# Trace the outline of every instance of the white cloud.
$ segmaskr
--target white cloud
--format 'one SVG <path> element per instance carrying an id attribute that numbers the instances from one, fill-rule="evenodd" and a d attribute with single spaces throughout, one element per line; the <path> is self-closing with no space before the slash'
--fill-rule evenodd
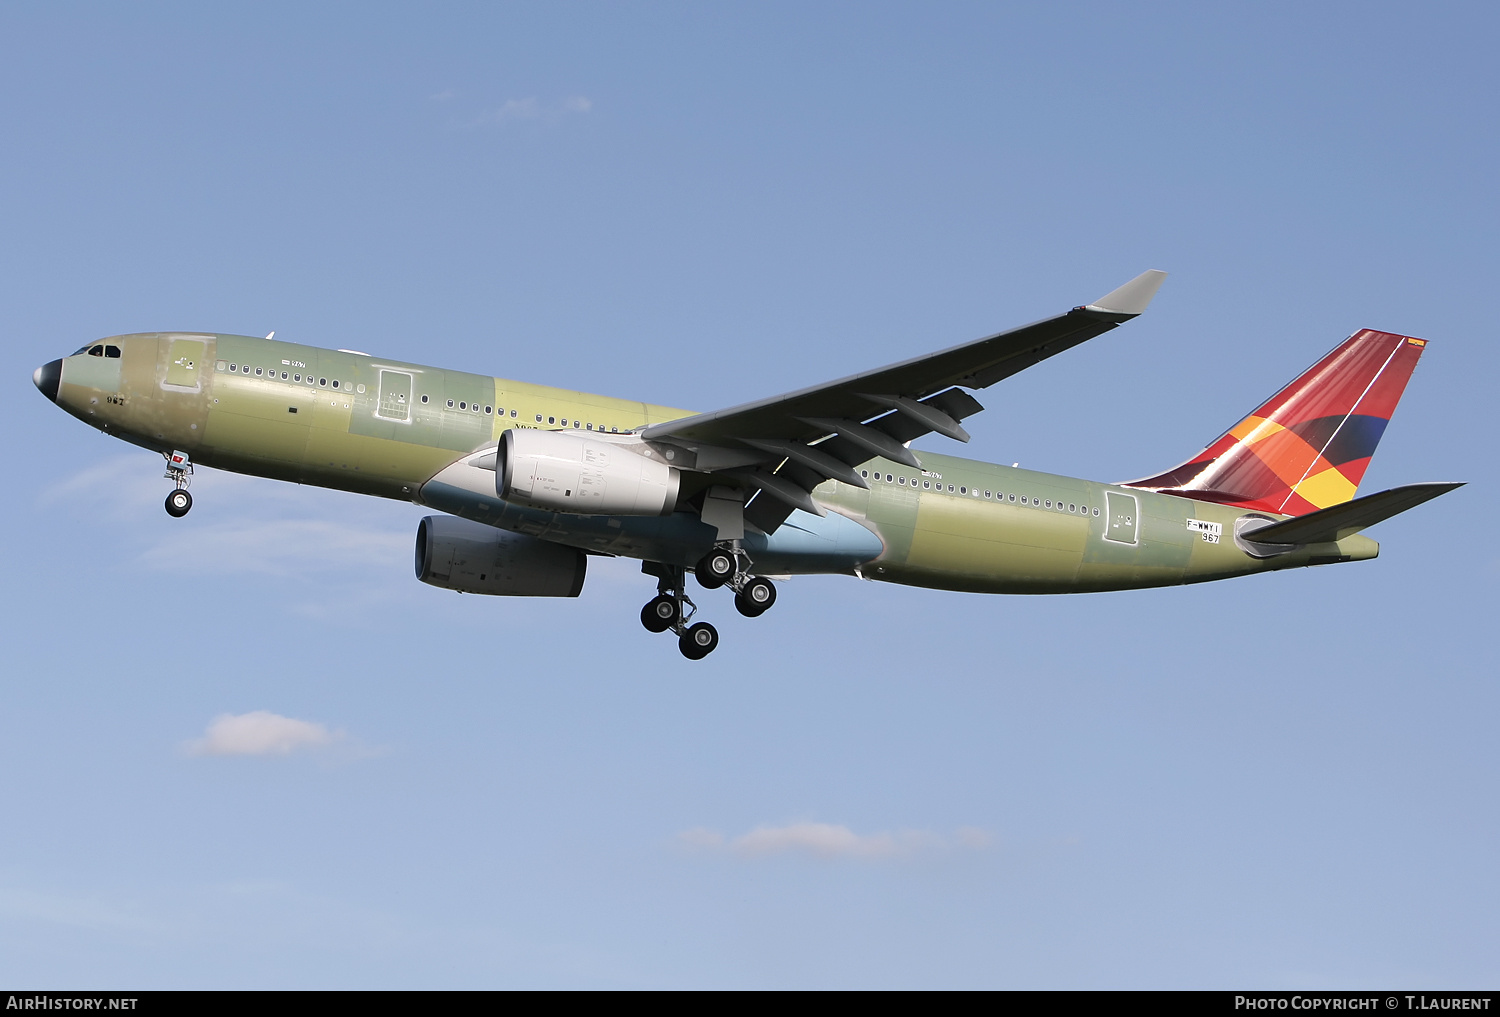
<path id="1" fill-rule="evenodd" d="M 482 114 L 473 125 L 500 124 L 513 121 L 548 119 L 554 119 L 571 114 L 587 114 L 592 108 L 592 101 L 585 96 L 572 96 L 557 102 L 544 102 L 536 97 L 528 97 L 520 99 L 508 99 L 498 108 Z"/>
<path id="2" fill-rule="evenodd" d="M 254 711 L 240 715 L 222 714 L 213 719 L 202 738 L 187 744 L 189 754 L 201 756 L 261 755 L 286 755 L 299 750 L 325 747 L 343 736 L 341 732 L 332 732 L 323 724 L 286 717 L 267 711 Z"/>
<path id="3" fill-rule="evenodd" d="M 679 833 L 677 840 L 682 847 L 696 851 L 726 851 L 745 858 L 756 858 L 786 854 L 801 854 L 820 858 L 893 859 L 954 849 L 977 850 L 991 846 L 993 839 L 982 830 L 964 827 L 949 838 L 929 831 L 912 830 L 859 834 L 842 825 L 804 821 L 781 826 L 762 825 L 732 840 L 713 830 L 696 828 Z"/>

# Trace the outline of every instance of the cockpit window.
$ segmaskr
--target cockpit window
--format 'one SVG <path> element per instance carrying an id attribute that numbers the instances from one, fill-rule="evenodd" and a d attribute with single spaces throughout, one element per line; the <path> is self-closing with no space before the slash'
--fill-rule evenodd
<path id="1" fill-rule="evenodd" d="M 95 345 L 88 348 L 87 352 L 89 356 L 100 357 L 104 356 L 104 347 L 101 345 Z"/>
<path id="2" fill-rule="evenodd" d="M 104 348 L 104 356 L 108 358 L 120 359 L 122 355 L 120 347 L 113 345 L 106 345 Z"/>

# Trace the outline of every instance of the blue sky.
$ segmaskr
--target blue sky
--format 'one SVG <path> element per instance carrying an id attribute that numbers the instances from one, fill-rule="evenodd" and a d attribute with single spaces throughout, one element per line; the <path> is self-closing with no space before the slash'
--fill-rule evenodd
<path id="1" fill-rule="evenodd" d="M 1494 604 L 1500 564 L 1488 523 L 1494 464 L 1497 14 L 1487 5 L 856 5 L 9 5 L 0 11 L 0 264 L 8 550 L 0 616 L 0 982 L 12 985 L 237 987 L 782 986 L 1194 987 L 1493 986 L 1500 971 Z M 579 601 L 509 602 L 437 592 L 410 576 L 416 506 L 200 471 L 190 517 L 168 519 L 159 459 L 83 428 L 33 391 L 31 369 L 101 335 L 169 328 L 254 333 L 705 410 L 765 396 L 979 336 L 1093 299 L 1148 267 L 1172 273 L 1147 316 L 986 392 L 967 455 L 1111 481 L 1178 463 L 1356 328 L 1373 326 L 1432 340 L 1363 487 L 1452 478 L 1470 486 L 1376 528 L 1380 560 L 1168 591 L 1035 599 L 943 594 L 830 577 L 794 579 L 761 620 L 704 598 L 724 645 L 700 666 L 638 626 L 653 585 L 628 562 L 596 562 Z M 297 752 L 214 756 L 215 719 L 258 711 L 305 722 Z"/>

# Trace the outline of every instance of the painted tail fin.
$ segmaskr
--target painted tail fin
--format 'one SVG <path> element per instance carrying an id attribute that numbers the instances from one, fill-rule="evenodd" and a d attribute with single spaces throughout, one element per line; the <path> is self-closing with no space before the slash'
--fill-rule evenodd
<path id="1" fill-rule="evenodd" d="M 1374 330 L 1360 330 L 1189 461 L 1161 475 L 1134 481 L 1126 485 L 1246 508 L 1299 516 L 1351 500 L 1427 341 Z"/>

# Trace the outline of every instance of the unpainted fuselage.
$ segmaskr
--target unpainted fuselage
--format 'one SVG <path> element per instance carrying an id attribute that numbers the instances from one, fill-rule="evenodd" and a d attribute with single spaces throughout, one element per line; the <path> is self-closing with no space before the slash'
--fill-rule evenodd
<path id="1" fill-rule="evenodd" d="M 690 566 L 713 545 L 716 531 L 688 510 L 661 517 L 582 516 L 523 507 L 496 497 L 493 458 L 483 456 L 507 428 L 572 429 L 616 435 L 689 414 L 685 410 L 253 337 L 198 333 L 147 333 L 103 339 L 119 356 L 76 355 L 63 359 L 56 402 L 95 428 L 159 452 L 186 451 L 197 465 L 408 501 L 595 552 Z M 748 533 L 744 544 L 759 574 L 842 573 L 930 588 L 999 593 L 1093 592 L 1198 582 L 1282 568 L 1374 558 L 1379 545 L 1360 534 L 1260 558 L 1235 539 L 1236 522 L 1246 517 L 1283 518 L 1202 501 L 920 451 L 921 471 L 876 457 L 858 468 L 869 489 L 828 480 L 813 493 L 828 517 L 797 511 L 773 534 Z"/>

